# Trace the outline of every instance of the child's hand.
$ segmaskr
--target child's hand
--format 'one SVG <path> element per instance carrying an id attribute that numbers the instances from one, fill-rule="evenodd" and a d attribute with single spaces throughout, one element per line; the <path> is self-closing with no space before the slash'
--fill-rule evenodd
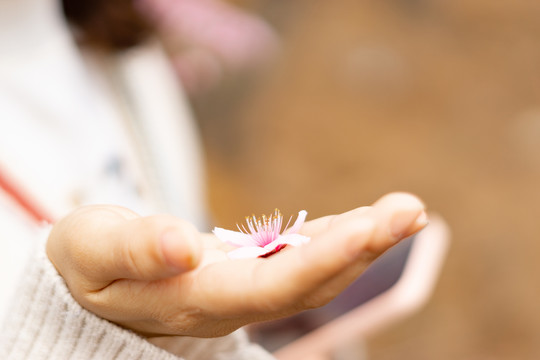
<path id="1" fill-rule="evenodd" d="M 336 216 L 329 216 L 306 222 L 299 232 L 311 237 L 311 242 L 301 247 L 289 247 L 267 258 L 228 260 L 226 252 L 231 249 L 212 235 L 199 233 L 193 226 L 175 217 L 164 215 L 141 217 L 125 209 L 111 206 L 89 206 L 75 211 L 55 225 L 48 240 L 47 251 L 49 258 L 66 281 L 75 299 L 83 306 L 101 317 L 148 336 L 165 334 L 212 337 L 225 335 L 248 323 L 282 317 L 307 309 L 323 305 L 335 297 L 363 271 L 375 258 L 401 239 L 423 228 L 426 222 L 423 203 L 409 194 L 396 193 L 385 196 L 370 207 L 364 207 Z"/>

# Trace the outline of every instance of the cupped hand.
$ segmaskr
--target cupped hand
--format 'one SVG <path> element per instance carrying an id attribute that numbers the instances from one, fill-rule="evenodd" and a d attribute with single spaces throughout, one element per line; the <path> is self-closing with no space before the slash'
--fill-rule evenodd
<path id="1" fill-rule="evenodd" d="M 226 253 L 231 249 L 212 235 L 200 233 L 189 223 L 168 215 L 141 217 L 127 209 L 111 206 L 91 206 L 78 209 L 54 225 L 47 244 L 47 255 L 65 280 L 73 296 L 83 307 L 108 320 L 147 336 L 170 335 L 183 335 L 199 337 L 213 337 L 225 335 L 249 323 L 288 316 L 303 310 L 321 306 L 335 297 L 348 285 L 376 258 L 394 244 L 424 227 L 427 223 L 424 205 L 414 196 L 403 193 L 393 193 L 383 197 L 371 206 L 361 207 L 343 214 L 324 217 L 306 222 L 299 232 L 312 238 L 311 242 L 301 247 L 289 247 L 267 258 L 229 260 Z"/>

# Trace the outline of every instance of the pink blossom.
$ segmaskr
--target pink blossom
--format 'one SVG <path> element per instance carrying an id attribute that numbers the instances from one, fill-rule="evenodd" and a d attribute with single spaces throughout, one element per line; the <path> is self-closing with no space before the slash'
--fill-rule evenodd
<path id="1" fill-rule="evenodd" d="M 292 227 L 288 228 L 288 223 L 282 232 L 283 217 L 277 208 L 274 213 L 268 217 L 264 215 L 260 218 L 253 217 L 246 217 L 246 225 L 238 226 L 239 232 L 218 228 L 214 228 L 213 232 L 221 241 L 238 248 L 228 253 L 229 258 L 234 259 L 260 257 L 267 257 L 281 250 L 288 245 L 295 246 L 299 246 L 309 242 L 310 238 L 297 233 L 305 220 L 308 213 L 304 210 L 300 211 L 296 220 Z"/>

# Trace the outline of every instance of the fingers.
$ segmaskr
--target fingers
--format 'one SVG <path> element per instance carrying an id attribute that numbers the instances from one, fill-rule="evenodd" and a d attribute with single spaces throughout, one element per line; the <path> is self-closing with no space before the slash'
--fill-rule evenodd
<path id="1" fill-rule="evenodd" d="M 261 289 L 267 289 L 268 305 L 275 304 L 279 307 L 288 302 L 304 301 L 309 294 L 315 293 L 328 282 L 332 281 L 331 292 L 321 296 L 321 302 L 327 301 L 343 289 L 357 276 L 379 255 L 400 240 L 423 228 L 427 223 L 423 204 L 414 196 L 403 193 L 395 193 L 383 197 L 371 207 L 358 209 L 337 216 L 322 218 L 306 224 L 301 232 L 312 236 L 312 241 L 308 245 L 290 250 L 261 263 L 257 272 Z"/>

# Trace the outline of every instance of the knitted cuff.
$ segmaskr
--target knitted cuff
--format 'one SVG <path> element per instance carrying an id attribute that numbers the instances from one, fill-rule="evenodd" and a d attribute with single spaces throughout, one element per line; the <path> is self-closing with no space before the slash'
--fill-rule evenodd
<path id="1" fill-rule="evenodd" d="M 97 316 L 81 307 L 72 297 L 63 279 L 50 262 L 45 251 L 45 242 L 42 243 L 37 254 L 27 268 L 21 281 L 20 287 L 0 334 L 0 359 L 30 359 L 34 360 L 57 359 L 112 359 L 125 360 L 142 359 L 179 360 L 176 356 L 154 345 L 137 335 Z"/>
<path id="2" fill-rule="evenodd" d="M 148 339 L 150 342 L 186 359 L 225 360 L 276 360 L 273 356 L 260 346 L 250 341 L 245 331 L 240 329 L 227 336 L 215 338 L 198 338 L 196 339 L 188 337 L 160 337 Z"/>

